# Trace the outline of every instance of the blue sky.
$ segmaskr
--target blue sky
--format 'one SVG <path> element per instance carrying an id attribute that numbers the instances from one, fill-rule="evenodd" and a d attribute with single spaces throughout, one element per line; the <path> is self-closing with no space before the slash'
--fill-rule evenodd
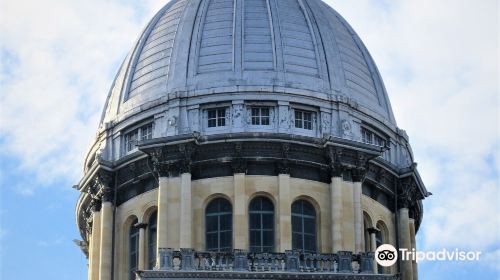
<path id="1" fill-rule="evenodd" d="M 0 173 L 0 279 L 86 279 L 86 260 L 72 240 L 80 238 L 74 222 L 74 208 L 78 193 L 70 187 L 78 182 L 82 172 L 84 155 L 94 136 L 105 97 L 118 67 L 147 21 L 167 1 L 95 0 L 78 1 L 62 0 L 0 0 Z M 408 132 L 421 175 L 429 190 L 435 194 L 424 202 L 424 220 L 418 235 L 418 247 L 422 250 L 438 250 L 442 248 L 483 251 L 480 262 L 425 262 L 420 264 L 420 279 L 500 279 L 500 270 L 499 117 L 499 3 L 494 0 L 473 1 L 467 0 L 326 0 L 347 19 L 368 47 L 383 76 L 399 126 Z"/>

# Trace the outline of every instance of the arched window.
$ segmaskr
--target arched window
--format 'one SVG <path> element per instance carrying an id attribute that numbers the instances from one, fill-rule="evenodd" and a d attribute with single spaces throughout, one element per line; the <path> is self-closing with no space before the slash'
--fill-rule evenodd
<path id="1" fill-rule="evenodd" d="M 138 266 L 139 248 L 139 228 L 135 225 L 139 222 L 137 221 L 139 220 L 135 219 L 134 220 L 131 224 L 129 232 L 129 279 L 131 280 L 135 279 L 135 276 L 134 271 L 137 270 Z"/>
<path id="2" fill-rule="evenodd" d="M 249 206 L 249 225 L 250 247 L 250 252 L 272 252 L 274 249 L 274 205 L 268 198 L 259 196 L 253 199 Z"/>
<path id="3" fill-rule="evenodd" d="M 316 212 L 312 204 L 304 200 L 298 200 L 292 204 L 292 249 L 297 250 L 301 250 L 305 252 L 311 253 L 315 253 L 317 251 L 316 240 Z"/>
<path id="4" fill-rule="evenodd" d="M 209 203 L 206 208 L 205 215 L 206 249 L 209 251 L 230 251 L 232 248 L 232 207 L 229 201 L 223 198 L 217 198 Z"/>
<path id="5" fill-rule="evenodd" d="M 157 229 L 157 213 L 156 211 L 150 216 L 148 224 L 148 269 L 152 270 L 154 267 L 156 263 L 156 259 Z"/>

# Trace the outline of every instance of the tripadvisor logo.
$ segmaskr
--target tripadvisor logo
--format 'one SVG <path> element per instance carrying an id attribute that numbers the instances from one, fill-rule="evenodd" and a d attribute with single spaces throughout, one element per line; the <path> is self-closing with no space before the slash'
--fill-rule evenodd
<path id="1" fill-rule="evenodd" d="M 425 260 L 432 261 L 479 261 L 482 252 L 478 251 L 464 251 L 457 249 L 450 251 L 446 249 L 443 249 L 439 251 L 417 251 L 414 249 L 399 248 L 399 255 L 402 261 L 415 261 L 417 262 Z M 383 244 L 378 247 L 375 252 L 375 261 L 380 265 L 386 267 L 394 265 L 398 259 L 398 250 L 393 246 L 389 244 Z"/>
<path id="2" fill-rule="evenodd" d="M 377 263 L 378 264 L 382 266 L 387 267 L 394 265 L 396 263 L 398 256 L 396 248 L 389 244 L 383 244 L 376 249 L 375 254 L 375 259 Z"/>

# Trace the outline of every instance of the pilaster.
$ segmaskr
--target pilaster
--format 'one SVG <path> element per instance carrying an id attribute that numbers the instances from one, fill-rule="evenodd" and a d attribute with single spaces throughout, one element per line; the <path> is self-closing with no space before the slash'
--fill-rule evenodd
<path id="1" fill-rule="evenodd" d="M 234 240 L 233 245 L 234 249 L 248 250 L 248 213 L 247 202 L 248 200 L 245 189 L 245 173 L 235 173 L 233 176 L 234 192 L 233 227 Z"/>
<path id="2" fill-rule="evenodd" d="M 330 194 L 331 216 L 331 224 L 332 252 L 334 253 L 343 250 L 342 227 L 343 212 L 342 194 L 342 177 L 332 177 L 330 187 Z"/>
<path id="3" fill-rule="evenodd" d="M 283 253 L 287 250 L 292 250 L 291 223 L 291 211 L 290 188 L 290 174 L 279 174 L 278 179 L 278 215 L 278 228 L 279 244 L 278 251 Z"/>
<path id="4" fill-rule="evenodd" d="M 409 217 L 409 212 L 408 208 L 402 208 L 398 210 L 399 226 L 399 240 L 400 248 L 405 249 L 411 250 L 410 226 Z M 413 275 L 412 277 L 413 272 L 412 263 L 410 260 L 404 260 L 406 261 L 401 260 L 401 268 L 402 280 L 413 280 Z"/>
<path id="5" fill-rule="evenodd" d="M 353 198 L 354 218 L 354 222 L 355 244 L 355 252 L 358 253 L 363 251 L 363 241 L 364 243 L 363 236 L 363 218 L 361 204 L 361 195 L 362 189 L 361 182 L 353 182 Z"/>
<path id="6" fill-rule="evenodd" d="M 93 221 L 92 226 L 92 232 L 90 245 L 89 264 L 89 278 L 92 280 L 99 280 L 99 274 L 100 252 L 101 225 L 101 201 L 94 201 L 92 207 L 92 217 Z"/>
<path id="7" fill-rule="evenodd" d="M 180 225 L 180 248 L 192 248 L 192 200 L 191 177 L 191 173 L 186 172 L 181 174 L 181 197 L 180 204 L 181 208 Z"/>
<path id="8" fill-rule="evenodd" d="M 113 222 L 113 204 L 108 200 L 103 200 L 101 212 L 101 242 L 100 251 L 99 280 L 111 280 L 112 263 L 112 244 Z"/>
<path id="9" fill-rule="evenodd" d="M 163 176 L 159 177 L 158 203 L 157 220 L 157 251 L 156 255 L 159 256 L 159 248 L 168 248 L 167 240 L 168 220 L 168 180 L 170 179 L 163 174 Z M 157 258 L 157 266 L 159 261 L 159 258 Z"/>
<path id="10" fill-rule="evenodd" d="M 415 224 L 415 220 L 410 218 L 409 220 L 410 238 L 411 248 L 416 250 L 416 241 Z M 412 260 L 412 266 L 413 276 L 413 280 L 418 280 L 418 272 L 416 259 L 414 260 Z"/>

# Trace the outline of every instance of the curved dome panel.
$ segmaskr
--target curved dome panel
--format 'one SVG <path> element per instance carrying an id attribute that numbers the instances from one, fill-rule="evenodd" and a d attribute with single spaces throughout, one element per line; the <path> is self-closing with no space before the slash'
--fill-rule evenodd
<path id="1" fill-rule="evenodd" d="M 360 39 L 344 19 L 326 4 L 319 0 L 173 0 L 166 5 L 152 20 L 144 30 L 132 51 L 125 61 L 112 87 L 103 116 L 103 123 L 118 120 L 121 115 L 141 111 L 144 105 L 153 102 L 163 102 L 169 99 L 169 95 L 181 93 L 191 97 L 207 94 L 239 92 L 284 93 L 313 97 L 329 101 L 340 95 L 352 99 L 377 119 L 395 125 L 393 114 L 383 83 L 375 64 Z"/>

